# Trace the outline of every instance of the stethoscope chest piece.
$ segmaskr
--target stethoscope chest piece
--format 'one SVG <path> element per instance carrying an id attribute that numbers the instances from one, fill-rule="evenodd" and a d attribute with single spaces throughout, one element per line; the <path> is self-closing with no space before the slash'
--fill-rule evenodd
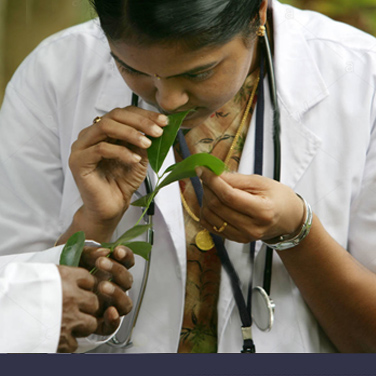
<path id="1" fill-rule="evenodd" d="M 257 327 L 261 330 L 266 332 L 270 331 L 273 325 L 274 319 L 274 315 L 275 305 L 273 301 L 262 287 L 257 286 L 252 289 L 252 318 Z"/>

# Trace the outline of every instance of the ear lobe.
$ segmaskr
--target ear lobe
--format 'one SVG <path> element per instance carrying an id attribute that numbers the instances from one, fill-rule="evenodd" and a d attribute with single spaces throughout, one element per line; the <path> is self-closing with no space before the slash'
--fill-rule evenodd
<path id="1" fill-rule="evenodd" d="M 263 0 L 260 7 L 259 14 L 260 24 L 261 26 L 266 24 L 267 18 L 267 12 L 268 4 L 268 0 Z"/>

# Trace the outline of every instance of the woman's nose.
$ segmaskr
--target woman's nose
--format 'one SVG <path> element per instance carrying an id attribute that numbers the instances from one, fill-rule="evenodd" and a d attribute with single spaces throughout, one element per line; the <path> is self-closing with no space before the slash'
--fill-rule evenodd
<path id="1" fill-rule="evenodd" d="M 157 79 L 156 86 L 157 89 L 156 94 L 156 100 L 161 110 L 166 111 L 164 112 L 169 113 L 178 112 L 181 108 L 182 110 L 189 100 L 189 95 L 181 85 L 172 78 L 170 79 L 162 79 Z"/>

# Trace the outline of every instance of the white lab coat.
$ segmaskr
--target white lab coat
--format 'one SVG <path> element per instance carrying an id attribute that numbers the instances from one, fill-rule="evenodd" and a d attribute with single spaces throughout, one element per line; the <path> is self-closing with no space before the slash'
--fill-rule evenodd
<path id="1" fill-rule="evenodd" d="M 343 24 L 336 23 L 317 13 L 297 10 L 273 0 L 275 37 L 275 65 L 282 126 L 282 168 L 281 181 L 292 188 L 309 202 L 328 232 L 363 264 L 376 273 L 376 258 L 373 250 L 376 243 L 376 164 L 375 125 L 376 39 Z M 109 47 L 97 23 L 93 21 L 64 31 L 44 41 L 23 63 L 9 85 L 0 116 L 0 137 L 2 144 L 0 152 L 0 206 L 0 253 L 5 254 L 29 251 L 34 252 L 51 247 L 60 233 L 68 227 L 74 214 L 82 202 L 68 166 L 70 148 L 81 129 L 91 124 L 93 119 L 117 107 L 130 105 L 131 92 L 124 83 L 109 53 Z M 133 347 L 126 352 L 176 352 L 183 315 L 186 267 L 184 224 L 178 186 L 174 184 L 161 190 L 156 199 L 157 210 L 154 219 L 155 236 L 149 281 L 133 337 Z M 267 334 L 253 328 L 257 352 L 329 352 L 334 350 L 305 303 L 279 258 L 274 256 L 271 295 L 276 304 L 274 328 Z M 240 321 L 227 276 L 223 271 L 218 306 L 218 352 L 239 352 L 242 346 Z M 250 271 L 247 246 L 227 241 L 228 251 L 245 288 L 250 277 Z M 270 97 L 266 89 L 264 172 L 271 178 L 273 169 L 272 112 Z M 238 169 L 240 173 L 251 174 L 253 167 L 254 117 Z M 133 225 L 140 214 L 139 209 L 131 208 L 120 223 L 114 237 Z M 139 258 L 132 271 L 136 280 L 131 294 L 136 295 L 143 270 L 143 261 Z M 255 281 L 259 284 L 264 265 L 262 252 L 257 252 Z M 96 351 L 105 352 L 121 351 L 102 344 Z M 164 166 L 172 164 L 175 159 L 170 151 Z M 124 320 L 125 326 L 132 315 Z"/>
<path id="2" fill-rule="evenodd" d="M 25 263 L 18 262 L 14 263 L 9 259 L 9 263 L 1 269 L 0 276 L 0 353 L 26 352 L 30 353 L 39 352 L 54 352 L 57 348 L 60 330 L 61 316 L 60 310 L 56 311 L 56 306 L 61 306 L 61 290 L 59 274 L 55 265 L 51 264 Z"/>

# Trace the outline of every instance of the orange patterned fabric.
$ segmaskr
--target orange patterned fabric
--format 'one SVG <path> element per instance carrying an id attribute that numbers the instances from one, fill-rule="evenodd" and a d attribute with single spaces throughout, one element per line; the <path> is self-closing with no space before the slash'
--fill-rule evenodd
<path id="1" fill-rule="evenodd" d="M 180 353 L 217 353 L 217 305 L 219 294 L 219 288 L 221 276 L 221 264 L 215 247 L 208 251 L 201 251 L 195 243 L 195 238 L 198 232 L 203 230 L 199 223 L 192 219 L 184 209 L 184 215 L 187 250 L 187 277 L 184 315 L 178 351 Z M 184 135 L 191 154 L 207 152 L 225 161 L 242 118 L 249 98 L 258 81 L 259 69 L 248 76 L 242 88 L 233 99 L 226 104 L 201 125 L 190 130 Z M 244 128 L 233 151 L 228 167 L 230 171 L 237 171 L 241 154 L 253 111 L 257 100 L 255 96 Z M 193 187 L 189 179 L 180 181 L 180 188 L 188 205 L 194 214 L 199 218 L 200 208 Z M 176 160 L 181 161 L 180 147 L 177 143 L 174 148 Z"/>

